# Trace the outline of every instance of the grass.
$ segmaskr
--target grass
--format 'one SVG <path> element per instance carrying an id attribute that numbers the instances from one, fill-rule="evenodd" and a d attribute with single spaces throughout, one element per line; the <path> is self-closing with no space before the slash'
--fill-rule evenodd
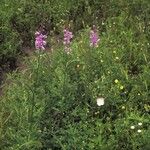
<path id="1" fill-rule="evenodd" d="M 149 72 L 150 74 L 150 55 L 148 51 L 149 47 L 149 43 L 146 31 L 143 32 L 144 22 L 128 17 L 123 12 L 120 16 L 109 18 L 103 25 L 107 31 L 100 33 L 100 43 L 98 48 L 93 48 L 89 47 L 89 28 L 85 29 L 79 36 L 73 40 L 71 45 L 72 51 L 70 55 L 66 54 L 63 47 L 54 49 L 52 53 L 46 53 L 42 52 L 33 54 L 30 58 L 26 58 L 27 69 L 21 72 L 15 72 L 9 75 L 7 79 L 11 81 L 5 88 L 5 93 L 0 102 L 0 141 L 1 149 L 6 150 L 26 150 L 30 149 L 37 150 L 60 150 L 58 149 L 67 150 L 73 149 L 78 150 L 84 149 L 85 150 L 109 150 L 113 149 L 118 150 L 146 150 L 150 147 L 149 140 L 150 131 L 149 126 L 149 117 L 148 113 L 150 109 L 149 103 L 150 89 Z M 102 96 L 105 100 L 104 106 L 97 106 L 96 99 Z"/>

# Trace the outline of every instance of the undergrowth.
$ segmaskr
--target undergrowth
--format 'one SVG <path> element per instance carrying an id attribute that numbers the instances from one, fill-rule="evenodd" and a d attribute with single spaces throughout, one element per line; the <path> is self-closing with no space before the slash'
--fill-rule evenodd
<path id="1" fill-rule="evenodd" d="M 64 47 L 54 49 L 52 53 L 39 52 L 35 52 L 33 56 L 24 60 L 28 66 L 26 70 L 8 75 L 7 79 L 9 83 L 5 88 L 5 93 L 0 102 L 0 144 L 2 150 L 62 150 L 139 150 L 148 150 L 150 146 L 149 141 L 150 130 L 149 127 L 149 114 L 150 82 L 149 78 L 150 68 L 150 56 L 149 49 L 150 47 L 143 21 L 138 18 L 127 17 L 126 13 L 121 13 L 119 16 L 110 18 L 101 25 L 107 30 L 104 32 L 100 32 L 100 43 L 98 48 L 91 48 L 89 45 L 89 28 L 84 30 L 72 41 L 71 48 L 72 50 L 70 54 L 65 53 Z M 98 107 L 97 102 L 98 98 L 104 98 L 104 105 Z"/>

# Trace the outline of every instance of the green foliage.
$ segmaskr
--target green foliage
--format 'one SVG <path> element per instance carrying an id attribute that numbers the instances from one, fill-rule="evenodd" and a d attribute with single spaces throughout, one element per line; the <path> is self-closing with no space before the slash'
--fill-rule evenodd
<path id="1" fill-rule="evenodd" d="M 148 12 L 146 5 L 147 1 L 142 2 L 135 0 L 131 6 L 126 0 L 119 3 L 115 1 L 109 1 L 113 4 L 112 11 L 108 10 L 105 20 L 100 27 L 100 42 L 99 47 L 95 48 L 89 47 L 89 27 L 79 33 L 77 38 L 73 40 L 71 45 L 72 51 L 70 55 L 66 54 L 63 47 L 56 49 L 50 54 L 43 52 L 37 52 L 30 58 L 26 58 L 27 69 L 19 73 L 17 71 L 7 77 L 8 83 L 5 88 L 5 93 L 0 102 L 0 148 L 4 150 L 39 150 L 49 149 L 56 150 L 68 150 L 72 149 L 97 150 L 148 150 L 150 146 L 149 141 L 150 130 L 149 127 L 149 118 L 148 114 L 150 110 L 149 102 L 150 90 L 150 83 L 149 79 L 150 67 L 149 40 L 148 36 L 149 34 L 147 25 L 148 21 L 142 16 Z M 75 1 L 70 1 L 70 3 L 64 3 L 67 1 L 62 1 L 60 12 L 67 13 L 65 8 L 75 8 L 75 12 L 80 4 L 84 4 L 88 2 L 80 1 L 75 5 L 71 5 Z M 92 2 L 88 1 L 90 6 L 87 11 L 94 11 L 94 6 L 103 2 L 95 1 Z M 106 100 L 103 106 L 98 106 L 96 101 L 98 97 L 102 97 Z M 31 28 L 35 28 L 35 25 L 39 20 L 37 13 L 37 22 L 31 22 L 27 19 L 22 20 L 32 24 Z M 124 4 L 126 7 L 124 11 L 119 10 Z M 137 9 L 145 12 L 142 13 L 134 12 Z M 56 9 L 50 12 L 55 16 Z M 102 6 L 106 9 L 110 5 Z M 32 2 L 30 1 L 24 4 L 31 3 Z M 97 24 L 101 24 L 100 20 Z M 22 4 L 26 1 L 21 1 Z"/>
<path id="2" fill-rule="evenodd" d="M 143 30 L 148 34 L 146 35 L 149 40 L 149 2 L 148 0 L 140 1 L 142 0 L 125 1 L 103 0 L 99 1 L 95 0 L 86 0 L 88 1 L 80 0 L 75 1 L 73 0 L 60 0 L 62 1 L 57 0 L 53 1 L 54 0 L 44 0 L 40 1 L 34 0 L 12 0 L 14 1 L 6 0 L 2 0 L 0 8 L 0 14 L 1 12 L 0 20 L 1 24 L 0 25 L 0 30 L 1 34 L 0 41 L 1 44 L 0 49 L 0 60 L 4 60 L 11 57 L 17 57 L 16 55 L 21 52 L 21 47 L 32 46 L 34 45 L 34 35 L 35 31 L 40 24 L 45 25 L 46 31 L 50 34 L 50 30 L 54 30 L 57 34 L 62 32 L 62 29 L 65 25 L 70 23 L 73 31 L 77 31 L 93 24 L 101 25 L 101 23 L 112 17 L 119 16 L 123 12 L 127 13 L 124 19 L 130 18 L 134 22 L 135 18 L 139 22 L 141 22 L 140 26 L 140 30 Z M 105 31 L 105 26 L 100 27 L 102 32 Z M 137 38 L 141 34 L 137 33 Z M 144 29 L 142 28 L 144 25 Z"/>
<path id="3" fill-rule="evenodd" d="M 21 46 L 29 46 L 33 45 L 34 35 L 34 33 L 39 24 L 45 24 L 47 29 L 48 30 L 52 29 L 51 26 L 53 27 L 58 21 L 59 20 L 60 21 L 67 12 L 68 11 L 64 8 L 65 2 L 64 4 L 62 0 L 57 6 L 54 2 L 49 1 L 44 3 L 42 1 L 37 3 L 37 1 L 19 1 L 17 0 L 13 1 L 5 0 L 1 2 L 0 11 L 1 15 L 0 19 L 1 21 L 0 28 L 1 36 L 0 43 L 1 41 L 0 52 L 0 60 L 4 61 L 11 57 L 17 57 L 16 55 L 21 52 Z"/>

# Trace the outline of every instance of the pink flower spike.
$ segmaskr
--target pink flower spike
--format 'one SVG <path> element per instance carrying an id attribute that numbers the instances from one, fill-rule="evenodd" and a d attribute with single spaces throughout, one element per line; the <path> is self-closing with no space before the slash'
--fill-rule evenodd
<path id="1" fill-rule="evenodd" d="M 98 47 L 98 44 L 100 40 L 98 35 L 97 30 L 95 25 L 93 25 L 92 30 L 90 32 L 90 46 L 93 47 Z"/>
<path id="2" fill-rule="evenodd" d="M 71 50 L 70 47 L 71 40 L 73 37 L 72 31 L 71 33 L 68 29 L 65 29 L 63 30 L 64 34 L 64 39 L 63 43 L 65 47 L 65 51 L 68 53 L 70 53 Z"/>
<path id="3" fill-rule="evenodd" d="M 36 38 L 35 36 L 35 45 L 36 49 L 46 50 L 45 49 L 46 43 L 45 39 L 46 41 L 47 36 L 42 34 L 40 31 L 36 31 L 35 34 Z"/>

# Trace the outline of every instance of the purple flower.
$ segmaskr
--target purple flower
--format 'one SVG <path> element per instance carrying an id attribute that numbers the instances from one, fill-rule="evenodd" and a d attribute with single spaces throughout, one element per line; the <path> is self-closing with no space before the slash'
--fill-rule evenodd
<path id="1" fill-rule="evenodd" d="M 45 49 L 46 43 L 45 39 L 46 41 L 47 36 L 42 34 L 40 31 L 36 31 L 35 34 L 35 45 L 36 49 L 46 50 Z"/>
<path id="2" fill-rule="evenodd" d="M 65 50 L 68 54 L 71 50 L 70 47 L 69 49 L 71 41 L 71 40 L 73 37 L 72 31 L 71 33 L 68 29 L 64 29 L 63 33 L 64 31 L 64 41 L 63 42 L 65 46 Z"/>
<path id="3" fill-rule="evenodd" d="M 93 47 L 98 47 L 98 43 L 100 40 L 98 35 L 97 30 L 95 25 L 93 25 L 93 27 L 91 31 L 90 32 L 90 46 Z"/>

